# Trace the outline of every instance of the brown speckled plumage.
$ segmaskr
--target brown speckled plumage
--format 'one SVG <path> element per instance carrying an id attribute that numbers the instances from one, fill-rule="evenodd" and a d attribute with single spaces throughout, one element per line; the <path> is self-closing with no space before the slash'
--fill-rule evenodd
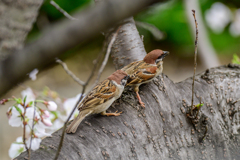
<path id="1" fill-rule="evenodd" d="M 145 107 L 143 102 L 142 102 L 140 97 L 138 93 L 139 89 L 139 86 L 144 83 L 148 83 L 150 81 L 155 77 L 162 73 L 163 67 L 163 62 L 162 60 L 169 52 L 164 51 L 157 49 L 158 50 L 154 50 L 147 54 L 145 57 L 142 61 L 133 62 L 130 64 L 121 69 L 129 75 L 129 77 L 127 85 L 133 86 L 138 98 L 140 103 L 143 107 Z M 159 59 L 159 60 L 156 64 L 156 60 Z M 162 58 L 159 57 L 163 56 L 162 57 Z"/>
<path id="2" fill-rule="evenodd" d="M 115 72 L 106 79 L 95 86 L 90 93 L 86 96 L 78 107 L 79 113 L 79 114 L 68 127 L 66 131 L 68 133 L 75 133 L 77 129 L 77 128 L 83 119 L 87 116 L 93 114 L 97 114 L 102 113 L 100 114 L 105 115 L 110 116 L 108 115 L 118 116 L 121 114 L 119 113 L 106 113 L 106 111 L 115 100 L 119 98 L 123 91 L 124 87 L 121 83 L 122 80 L 125 79 L 127 80 L 128 76 L 127 75 L 124 71 L 120 71 L 118 70 Z"/>

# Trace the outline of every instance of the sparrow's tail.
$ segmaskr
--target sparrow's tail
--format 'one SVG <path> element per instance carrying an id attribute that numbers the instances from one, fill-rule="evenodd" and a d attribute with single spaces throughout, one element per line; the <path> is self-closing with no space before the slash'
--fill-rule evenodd
<path id="1" fill-rule="evenodd" d="M 80 112 L 78 116 L 73 120 L 71 124 L 67 127 L 66 132 L 69 133 L 75 133 L 79 125 L 83 119 L 87 116 L 93 112 L 91 111 L 87 110 L 89 111 L 84 111 Z"/>

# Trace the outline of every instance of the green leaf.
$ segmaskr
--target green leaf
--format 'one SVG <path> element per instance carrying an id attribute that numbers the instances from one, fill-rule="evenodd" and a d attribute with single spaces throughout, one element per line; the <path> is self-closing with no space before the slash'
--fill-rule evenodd
<path id="1" fill-rule="evenodd" d="M 34 102 L 35 101 L 30 101 L 29 104 L 29 106 L 32 106 Z"/>
<path id="2" fill-rule="evenodd" d="M 55 111 L 51 111 L 52 114 L 56 117 L 58 117 L 58 113 Z"/>
<path id="3" fill-rule="evenodd" d="M 27 94 L 24 98 L 23 103 L 24 101 L 24 105 L 25 104 L 27 96 Z"/>
<path id="4" fill-rule="evenodd" d="M 22 103 L 22 99 L 20 98 L 14 98 L 14 100 L 15 100 L 17 104 L 21 104 Z"/>
<path id="5" fill-rule="evenodd" d="M 16 109 L 20 114 L 21 115 L 22 114 L 22 110 L 17 106 L 14 106 Z"/>
<path id="6" fill-rule="evenodd" d="M 197 109 L 203 106 L 205 104 L 202 103 L 200 103 L 194 106 L 197 108 Z"/>
<path id="7" fill-rule="evenodd" d="M 238 54 L 234 54 L 233 56 L 232 63 L 235 64 L 240 64 L 240 58 L 236 55 Z"/>
<path id="8" fill-rule="evenodd" d="M 22 148 L 19 148 L 18 153 L 22 153 L 24 151 L 24 147 L 20 147 Z"/>

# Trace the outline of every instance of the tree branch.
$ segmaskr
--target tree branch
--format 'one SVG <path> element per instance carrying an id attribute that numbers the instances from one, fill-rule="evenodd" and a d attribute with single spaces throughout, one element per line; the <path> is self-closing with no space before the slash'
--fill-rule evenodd
<path id="1" fill-rule="evenodd" d="M 27 34 L 31 31 L 33 23 L 36 21 L 38 14 L 39 9 L 41 6 L 43 2 L 43 0 L 38 0 L 30 1 L 32 0 L 9 1 L 1 0 L 0 3 L 0 60 L 4 59 L 14 51 L 18 50 L 23 48 L 25 39 L 27 36 Z"/>
<path id="2" fill-rule="evenodd" d="M 57 59 L 56 62 L 60 64 L 61 64 L 61 65 L 67 74 L 72 77 L 74 81 L 78 83 L 80 85 L 84 85 L 84 82 L 81 80 L 74 74 L 69 70 L 66 64 L 59 59 Z"/>
<path id="3" fill-rule="evenodd" d="M 53 0 L 51 0 L 50 3 L 52 5 L 60 12 L 66 17 L 71 20 L 79 20 L 75 18 L 70 15 L 64 10 Z"/>

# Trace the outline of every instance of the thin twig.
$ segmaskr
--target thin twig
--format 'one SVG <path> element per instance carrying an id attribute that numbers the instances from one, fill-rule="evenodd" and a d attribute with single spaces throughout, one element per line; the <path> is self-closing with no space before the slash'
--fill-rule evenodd
<path id="1" fill-rule="evenodd" d="M 34 106 L 33 120 L 33 122 L 31 130 L 30 144 L 29 148 L 30 152 L 29 150 L 29 154 L 28 157 L 29 155 L 28 159 L 30 160 L 30 156 L 31 146 L 33 133 L 34 126 L 35 124 L 34 125 L 35 114 L 35 110 L 36 102 L 33 103 L 35 103 Z"/>
<path id="2" fill-rule="evenodd" d="M 56 62 L 62 65 L 62 66 L 68 75 L 70 75 L 74 80 L 75 81 L 79 84 L 83 86 L 84 84 L 85 83 L 81 80 L 74 74 L 69 70 L 66 64 L 59 59 L 56 59 Z"/>
<path id="3" fill-rule="evenodd" d="M 60 12 L 66 17 L 71 20 L 78 20 L 78 19 L 73 17 L 70 15 L 64 10 L 55 2 L 52 0 L 50 2 L 51 6 L 52 5 Z"/>
<path id="4" fill-rule="evenodd" d="M 101 56 L 100 57 L 101 52 L 96 60 L 95 60 L 93 69 L 92 70 L 91 74 L 87 80 L 83 85 L 83 87 L 81 95 L 78 101 L 75 105 L 75 106 L 68 117 L 64 124 L 62 134 L 58 148 L 58 149 L 55 156 L 54 160 L 57 160 L 59 156 L 63 143 L 63 142 L 65 135 L 65 131 L 68 123 L 75 110 L 80 104 L 80 102 L 81 102 L 83 98 L 83 94 L 85 93 L 86 86 L 87 86 L 94 75 L 95 71 L 97 67 L 98 62 Z"/>
<path id="5" fill-rule="evenodd" d="M 136 25 L 149 31 L 150 33 L 151 31 L 151 33 L 155 39 L 159 41 L 160 40 L 161 40 L 165 37 L 163 32 L 158 29 L 155 25 L 149 23 L 137 21 L 135 21 L 135 23 Z"/>
<path id="6" fill-rule="evenodd" d="M 193 16 L 195 21 L 196 31 L 195 47 L 194 58 L 194 72 L 193 76 L 192 91 L 192 96 L 191 111 L 191 115 L 193 115 L 193 110 L 194 104 L 193 106 L 194 98 L 194 87 L 195 75 L 197 64 L 197 52 L 198 38 L 198 25 L 195 14 L 195 10 L 192 10 Z"/>
<path id="7" fill-rule="evenodd" d="M 104 69 L 106 65 L 109 58 L 109 54 L 110 56 L 112 46 L 116 39 L 119 31 L 121 27 L 120 25 L 117 30 L 113 35 L 107 49 L 107 52 L 100 68 L 98 72 L 97 77 L 94 83 L 91 88 L 93 88 L 97 84 Z"/>
<path id="8" fill-rule="evenodd" d="M 28 153 L 28 156 L 30 156 L 30 151 L 28 147 L 27 148 L 26 139 L 26 126 L 25 121 L 26 107 L 25 102 L 22 106 L 24 107 L 24 113 L 21 115 L 23 119 L 23 142 Z"/>

